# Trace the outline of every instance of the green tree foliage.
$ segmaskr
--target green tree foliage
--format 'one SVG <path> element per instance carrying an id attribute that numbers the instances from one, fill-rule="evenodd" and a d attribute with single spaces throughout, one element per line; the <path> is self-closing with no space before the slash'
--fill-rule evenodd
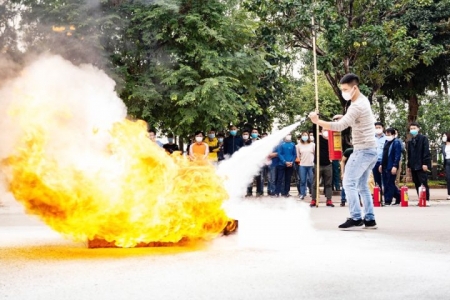
<path id="1" fill-rule="evenodd" d="M 317 24 L 314 28 L 319 35 L 316 52 L 318 56 L 318 68 L 323 72 L 336 95 L 340 98 L 342 108 L 346 105 L 340 94 L 338 81 L 345 73 L 352 72 L 359 74 L 363 82 L 362 90 L 370 99 L 383 88 L 383 92 L 397 89 L 393 85 L 387 86 L 387 78 L 395 78 L 390 81 L 408 80 L 420 73 L 416 66 L 426 66 L 432 73 L 432 66 L 442 63 L 441 58 L 449 52 L 445 48 L 442 33 L 448 30 L 448 18 L 450 14 L 450 5 L 448 0 L 440 1 L 415 1 L 403 0 L 381 1 L 304 1 L 300 0 L 288 1 L 279 1 L 260 0 L 252 1 L 250 7 L 262 18 L 269 20 L 285 38 L 286 43 L 289 47 L 313 50 L 311 19 L 314 15 Z M 442 68 L 448 70 L 448 59 L 447 66 Z"/>
<path id="2" fill-rule="evenodd" d="M 130 22 L 125 32 L 124 41 L 118 65 L 126 68 L 126 85 L 121 94 L 129 108 L 130 113 L 145 119 L 155 126 L 172 130 L 176 133 L 186 135 L 197 129 L 207 129 L 218 126 L 223 128 L 230 123 L 238 123 L 248 110 L 258 110 L 258 104 L 255 97 L 260 76 L 270 67 L 264 59 L 264 53 L 248 46 L 255 37 L 255 32 L 258 25 L 246 11 L 227 6 L 224 2 L 213 0 L 206 1 L 182 1 L 176 9 L 162 5 L 149 5 L 134 3 L 122 6 L 122 17 L 129 18 Z"/>

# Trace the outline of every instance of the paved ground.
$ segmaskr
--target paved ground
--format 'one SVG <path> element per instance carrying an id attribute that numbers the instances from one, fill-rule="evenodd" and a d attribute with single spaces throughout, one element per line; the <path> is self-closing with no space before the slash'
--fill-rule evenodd
<path id="1" fill-rule="evenodd" d="M 381 207 L 375 209 L 379 230 L 338 231 L 336 226 L 348 216 L 348 207 L 322 207 L 310 209 L 306 202 L 290 199 L 246 199 L 232 209 L 230 213 L 241 221 L 238 235 L 219 238 L 209 244 L 189 249 L 164 248 L 154 249 L 86 249 L 85 243 L 67 241 L 34 218 L 24 214 L 20 206 L 11 199 L 2 199 L 3 205 L 0 209 L 0 299 L 247 299 L 450 299 L 450 201 L 431 201 L 431 207 Z M 432 199 L 446 199 L 446 190 L 432 190 Z M 415 195 L 410 194 L 413 205 Z"/>

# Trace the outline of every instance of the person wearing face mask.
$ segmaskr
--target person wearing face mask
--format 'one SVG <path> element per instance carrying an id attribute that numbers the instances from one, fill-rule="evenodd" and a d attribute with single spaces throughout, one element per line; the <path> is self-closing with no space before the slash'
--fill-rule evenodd
<path id="1" fill-rule="evenodd" d="M 179 149 L 178 145 L 174 143 L 174 135 L 171 133 L 169 133 L 168 136 L 168 143 L 164 144 L 163 147 L 166 151 L 168 154 L 172 154 L 175 151 L 179 151 Z"/>
<path id="2" fill-rule="evenodd" d="M 310 203 L 310 207 L 315 207 L 318 197 L 320 197 L 319 187 L 317 185 L 317 181 L 316 179 L 317 173 L 315 172 L 319 172 L 319 177 L 321 178 L 324 185 L 324 192 L 326 199 L 326 206 L 330 207 L 334 207 L 334 204 L 332 202 L 332 165 L 329 157 L 328 138 L 328 131 L 320 127 L 319 144 L 319 149 L 317 149 L 317 144 L 314 144 L 315 148 L 315 153 L 319 152 L 319 167 L 315 166 L 314 170 L 312 188 L 312 199 Z M 316 124 L 313 127 L 313 132 L 316 132 Z"/>
<path id="3" fill-rule="evenodd" d="M 230 157 L 244 145 L 242 137 L 237 134 L 237 127 L 233 125 L 232 124 L 229 128 L 229 136 L 225 138 L 224 143 L 224 153 L 225 155 Z"/>
<path id="4" fill-rule="evenodd" d="M 245 129 L 244 129 L 242 133 L 243 145 L 244 146 L 250 146 L 252 143 L 252 139 L 250 139 L 250 134 L 249 130 Z"/>
<path id="5" fill-rule="evenodd" d="M 442 134 L 442 149 L 441 149 L 443 156 L 444 169 L 445 169 L 447 185 L 447 191 L 448 195 L 447 200 L 450 200 L 450 132 L 449 132 Z"/>
<path id="6" fill-rule="evenodd" d="M 347 101 L 351 101 L 351 105 L 349 106 L 345 115 L 336 115 L 333 119 L 338 121 L 328 122 L 320 119 L 317 111 L 309 113 L 309 117 L 313 123 L 323 127 L 325 129 L 335 131 L 342 131 L 349 127 L 352 127 L 352 136 L 353 152 L 346 164 L 343 182 L 347 200 L 349 205 L 350 217 L 345 222 L 337 227 L 341 229 L 363 226 L 367 229 L 373 229 L 377 228 L 373 206 L 373 200 L 369 190 L 368 181 L 369 175 L 377 161 L 377 144 L 375 138 L 374 117 L 369 100 L 359 91 L 359 78 L 356 74 L 348 73 L 340 81 L 340 86 L 342 93 L 342 97 Z M 360 195 L 363 202 L 365 213 L 363 217 L 359 200 Z"/>
<path id="7" fill-rule="evenodd" d="M 300 138 L 300 142 L 296 145 L 296 149 L 297 157 L 300 160 L 298 177 L 300 178 L 299 187 L 300 191 L 299 194 L 300 200 L 304 200 L 306 196 L 306 190 L 307 186 L 311 188 L 312 183 L 313 179 L 313 169 L 315 153 L 315 144 L 310 141 L 310 137 L 308 132 L 302 132 Z"/>
<path id="8" fill-rule="evenodd" d="M 422 184 L 426 187 L 426 200 L 429 201 L 430 195 L 428 184 L 428 171 L 431 165 L 431 155 L 429 147 L 429 142 L 427 137 L 419 133 L 420 127 L 418 123 L 412 122 L 409 126 L 410 133 L 412 137 L 408 142 L 407 153 L 407 169 L 411 172 L 412 178 L 416 188 L 417 193 L 419 196 L 419 189 Z"/>
<path id="9" fill-rule="evenodd" d="M 375 137 L 377 144 L 377 161 L 372 171 L 373 173 L 373 177 L 376 185 L 378 185 L 380 189 L 380 195 L 383 195 L 383 192 L 382 187 L 383 189 L 382 176 L 380 172 L 379 173 L 379 168 L 381 164 L 383 153 L 384 146 L 386 141 L 386 137 L 384 133 L 384 127 L 382 123 L 380 122 L 375 122 Z M 380 200 L 383 205 L 384 203 L 382 198 L 382 196 Z"/>
<path id="10" fill-rule="evenodd" d="M 277 174 L 275 194 L 276 196 L 280 195 L 286 197 L 290 197 L 289 190 L 290 192 L 291 179 L 294 169 L 294 164 L 296 157 L 296 150 L 295 145 L 292 141 L 292 135 L 290 134 L 285 137 L 283 142 L 277 147 L 278 159 Z"/>
<path id="11" fill-rule="evenodd" d="M 209 151 L 208 158 L 213 164 L 217 164 L 218 158 L 217 153 L 219 149 L 218 143 L 218 139 L 216 138 L 215 129 L 211 129 L 208 133 L 207 137 L 204 140 L 204 142 L 208 145 Z"/>
<path id="12" fill-rule="evenodd" d="M 398 139 L 395 138 L 395 130 L 392 128 L 388 128 L 386 131 L 386 141 L 383 150 L 382 157 L 382 161 L 379 167 L 379 173 L 382 174 L 383 182 L 383 188 L 385 201 L 385 205 L 392 205 L 392 199 L 395 198 L 396 200 L 393 205 L 397 205 L 400 204 L 400 192 L 395 183 L 396 178 L 398 170 L 400 165 L 402 148 L 401 143 Z"/>
<path id="13" fill-rule="evenodd" d="M 261 169 L 258 174 L 259 175 L 254 176 L 253 181 L 248 185 L 247 190 L 246 197 L 252 197 L 253 193 L 253 182 L 255 182 L 256 186 L 256 196 L 259 197 L 263 196 L 263 186 L 262 175 L 263 169 Z M 244 130 L 243 133 L 244 146 L 250 146 L 252 143 L 257 141 L 258 139 L 259 134 L 257 129 L 253 128 L 250 135 L 249 130 Z"/>
<path id="14" fill-rule="evenodd" d="M 189 152 L 189 156 L 192 161 L 197 160 L 206 160 L 208 156 L 209 152 L 209 148 L 207 144 L 203 142 L 203 132 L 199 131 L 198 130 L 195 134 L 195 143 L 191 144 Z"/>

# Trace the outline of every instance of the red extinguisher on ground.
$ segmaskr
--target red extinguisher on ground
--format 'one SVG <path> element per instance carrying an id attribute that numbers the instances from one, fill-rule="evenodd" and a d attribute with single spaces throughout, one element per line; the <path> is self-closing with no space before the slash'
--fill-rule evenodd
<path id="1" fill-rule="evenodd" d="M 409 201 L 408 194 L 408 188 L 405 183 L 405 185 L 402 186 L 400 190 L 401 206 L 404 207 L 408 207 L 408 199 Z"/>
<path id="2" fill-rule="evenodd" d="M 373 190 L 373 206 L 375 207 L 379 207 L 381 206 L 380 199 L 380 188 L 377 183 Z"/>
<path id="3" fill-rule="evenodd" d="M 426 189 L 424 185 L 422 184 L 419 189 L 419 207 L 426 207 Z"/>

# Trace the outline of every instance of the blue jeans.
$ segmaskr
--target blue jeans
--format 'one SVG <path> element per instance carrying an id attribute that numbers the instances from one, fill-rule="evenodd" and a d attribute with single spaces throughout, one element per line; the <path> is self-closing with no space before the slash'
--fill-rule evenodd
<path id="1" fill-rule="evenodd" d="M 346 195 L 345 190 L 343 187 L 341 190 L 341 202 L 344 203 L 346 202 Z"/>
<path id="2" fill-rule="evenodd" d="M 299 174 L 300 182 L 300 195 L 305 196 L 306 196 L 306 188 L 307 186 L 310 187 L 312 183 L 313 177 L 313 166 L 300 166 L 299 169 L 300 176 Z"/>
<path id="3" fill-rule="evenodd" d="M 376 148 L 367 149 L 354 150 L 346 165 L 343 182 L 343 184 L 349 205 L 350 217 L 354 220 L 362 219 L 362 214 L 358 196 L 361 196 L 365 211 L 365 220 L 369 221 L 375 219 L 373 208 L 373 203 L 368 184 L 368 178 L 377 161 L 377 153 Z"/>
<path id="4" fill-rule="evenodd" d="M 277 166 L 275 165 L 270 165 L 269 168 L 268 188 L 268 193 L 269 195 L 273 195 L 275 194 L 277 175 Z"/>
<path id="5" fill-rule="evenodd" d="M 290 188 L 291 178 L 293 173 L 294 167 L 288 167 L 280 165 L 278 165 L 277 168 L 277 177 L 275 194 L 278 195 L 281 193 L 282 196 L 286 196 L 289 194 Z"/>

